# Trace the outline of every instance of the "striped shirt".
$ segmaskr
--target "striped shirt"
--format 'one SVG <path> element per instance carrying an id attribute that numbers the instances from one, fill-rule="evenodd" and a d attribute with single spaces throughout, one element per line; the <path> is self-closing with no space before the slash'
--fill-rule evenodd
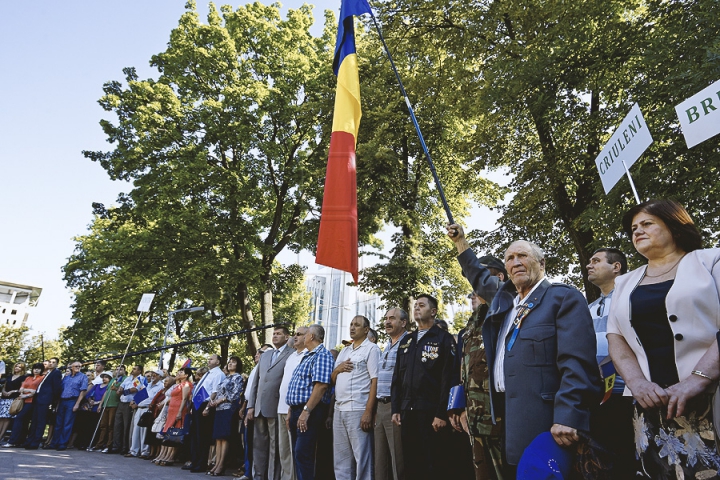
<path id="1" fill-rule="evenodd" d="M 398 351 L 398 347 L 408 333 L 404 331 L 402 335 L 394 345 L 389 339 L 381 356 L 378 368 L 377 396 L 378 398 L 389 397 L 391 396 L 391 385 Z"/>
<path id="2" fill-rule="evenodd" d="M 598 364 L 604 360 L 609 355 L 608 348 L 608 343 L 606 335 L 607 329 L 607 323 L 614 290 L 606 296 L 602 295 L 588 306 L 593 320 L 594 329 L 596 333 L 597 351 L 597 360 Z M 617 374 L 613 388 L 613 393 L 622 395 L 625 387 L 625 381 Z"/>
<path id="3" fill-rule="evenodd" d="M 296 406 L 304 404 L 309 400 L 312 393 L 313 387 L 315 382 L 330 384 L 334 363 L 334 359 L 331 353 L 325 347 L 322 343 L 305 355 L 293 373 L 288 389 L 288 393 L 286 399 L 286 403 L 291 406 Z M 329 404 L 331 396 L 331 390 L 328 388 L 321 400 L 322 403 Z"/>

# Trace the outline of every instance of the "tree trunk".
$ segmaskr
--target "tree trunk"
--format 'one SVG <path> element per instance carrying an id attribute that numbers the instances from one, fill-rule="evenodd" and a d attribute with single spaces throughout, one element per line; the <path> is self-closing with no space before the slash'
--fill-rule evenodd
<path id="1" fill-rule="evenodd" d="M 261 311 L 262 325 L 266 326 L 274 323 L 273 312 L 272 274 L 272 259 L 268 257 L 263 257 L 263 271 L 261 279 L 263 289 L 261 301 Z M 272 329 L 264 329 L 264 343 L 272 344 Z"/>
<path id="2" fill-rule="evenodd" d="M 255 327 L 255 324 L 249 298 L 248 288 L 246 283 L 240 283 L 238 286 L 238 295 L 240 303 L 241 316 L 244 328 L 250 328 Z M 248 352 L 253 357 L 259 348 L 259 342 L 257 332 L 253 331 L 246 334 L 246 339 Z"/>
<path id="3" fill-rule="evenodd" d="M 227 337 L 219 339 L 220 350 L 220 354 L 222 362 L 220 366 L 222 369 L 226 364 L 229 357 L 229 345 L 231 337 Z"/>
<path id="4" fill-rule="evenodd" d="M 168 364 L 167 370 L 169 372 L 173 371 L 176 359 L 176 352 L 175 348 L 173 348 L 171 354 Z"/>

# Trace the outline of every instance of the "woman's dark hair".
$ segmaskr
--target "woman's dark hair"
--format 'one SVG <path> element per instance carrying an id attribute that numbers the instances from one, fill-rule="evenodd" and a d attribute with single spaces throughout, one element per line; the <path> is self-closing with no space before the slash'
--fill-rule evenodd
<path id="1" fill-rule="evenodd" d="M 192 381 L 194 373 L 192 368 L 187 367 L 181 369 L 187 376 L 188 377 L 188 381 Z"/>
<path id="2" fill-rule="evenodd" d="M 635 216 L 643 212 L 658 217 L 665 223 L 672 235 L 677 246 L 685 252 L 690 252 L 702 248 L 702 237 L 689 214 L 681 204 L 672 200 L 666 199 L 652 199 L 633 207 L 623 216 L 622 225 L 625 232 L 632 238 L 632 223 Z"/>
<path id="3" fill-rule="evenodd" d="M 32 366 L 31 371 L 32 373 L 35 369 L 39 369 L 41 373 L 41 375 L 45 368 L 43 364 L 44 363 L 39 362 L 38 363 L 34 363 Z"/>
<path id="4" fill-rule="evenodd" d="M 241 359 L 237 356 L 230 356 L 228 360 L 228 365 L 229 363 L 229 362 L 234 360 L 236 363 L 236 373 L 242 371 L 242 363 Z"/>

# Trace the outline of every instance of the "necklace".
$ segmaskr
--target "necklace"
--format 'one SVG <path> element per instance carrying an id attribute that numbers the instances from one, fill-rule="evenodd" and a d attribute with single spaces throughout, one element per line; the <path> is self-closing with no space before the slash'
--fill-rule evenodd
<path id="1" fill-rule="evenodd" d="M 661 277 L 671 272 L 679 263 L 684 257 L 686 255 L 683 255 L 666 271 L 662 273 L 655 275 L 650 275 L 647 273 L 647 269 L 646 268 L 645 276 L 649 278 L 654 278 Z"/>

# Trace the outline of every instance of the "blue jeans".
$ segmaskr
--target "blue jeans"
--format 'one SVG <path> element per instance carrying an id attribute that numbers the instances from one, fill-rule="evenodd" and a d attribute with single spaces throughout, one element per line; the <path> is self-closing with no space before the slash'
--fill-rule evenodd
<path id="1" fill-rule="evenodd" d="M 307 428 L 305 432 L 300 432 L 297 427 L 298 418 L 303 411 L 302 406 L 291 406 L 290 422 L 290 428 L 293 444 L 293 454 L 296 464 L 298 480 L 314 480 L 315 476 L 315 458 L 317 441 L 320 428 L 324 428 L 324 422 L 327 416 L 328 404 L 319 403 L 310 413 L 307 424 Z"/>
<path id="2" fill-rule="evenodd" d="M 78 398 L 70 398 L 68 399 L 61 399 L 59 403 L 56 415 L 56 423 L 50 448 L 66 448 L 71 436 L 76 414 L 73 409 Z"/>
<path id="3" fill-rule="evenodd" d="M 19 445 L 25 440 L 27 427 L 31 417 L 33 404 L 31 403 L 24 403 L 22 410 L 19 412 L 13 420 L 12 429 L 12 433 L 8 441 L 8 443 L 15 445 Z"/>

